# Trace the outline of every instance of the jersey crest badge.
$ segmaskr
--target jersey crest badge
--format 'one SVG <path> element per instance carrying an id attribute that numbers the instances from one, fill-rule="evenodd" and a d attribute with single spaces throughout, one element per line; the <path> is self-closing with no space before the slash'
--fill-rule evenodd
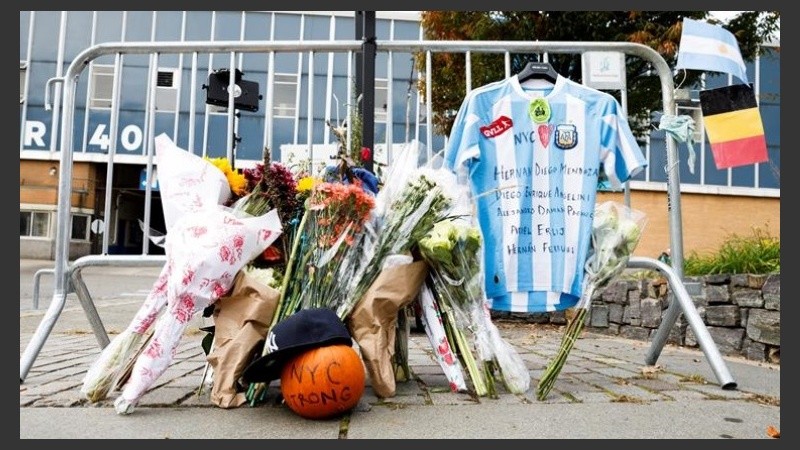
<path id="1" fill-rule="evenodd" d="M 578 142 L 578 136 L 576 126 L 569 124 L 560 124 L 556 126 L 555 137 L 555 144 L 558 148 L 566 150 L 574 148 Z"/>

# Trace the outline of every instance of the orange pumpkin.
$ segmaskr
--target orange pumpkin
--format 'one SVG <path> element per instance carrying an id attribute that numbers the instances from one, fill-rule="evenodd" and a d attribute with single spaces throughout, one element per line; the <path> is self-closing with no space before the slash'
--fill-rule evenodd
<path id="1" fill-rule="evenodd" d="M 285 402 L 290 409 L 302 417 L 312 419 L 324 419 L 343 414 L 355 407 L 363 394 L 365 387 L 365 369 L 360 357 L 352 346 L 341 344 L 310 349 L 299 354 L 286 362 L 281 371 L 280 388 Z"/>

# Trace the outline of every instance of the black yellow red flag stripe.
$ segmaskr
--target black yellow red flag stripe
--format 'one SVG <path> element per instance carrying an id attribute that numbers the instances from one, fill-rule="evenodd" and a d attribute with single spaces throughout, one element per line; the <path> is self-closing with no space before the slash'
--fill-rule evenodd
<path id="1" fill-rule="evenodd" d="M 769 161 L 763 126 L 754 91 L 751 85 L 739 84 L 713 89 L 700 91 L 700 100 L 705 130 L 711 147 L 712 153 L 717 169 L 723 169 Z"/>

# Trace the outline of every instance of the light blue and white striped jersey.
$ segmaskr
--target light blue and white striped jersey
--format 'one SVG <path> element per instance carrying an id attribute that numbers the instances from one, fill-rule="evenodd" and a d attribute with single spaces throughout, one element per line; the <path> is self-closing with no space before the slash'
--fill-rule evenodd
<path id="1" fill-rule="evenodd" d="M 555 85 L 533 89 L 522 86 L 516 76 L 489 84 L 470 92 L 463 102 L 455 120 L 445 151 L 445 166 L 454 172 L 468 175 L 476 205 L 479 224 L 484 238 L 484 270 L 486 294 L 493 310 L 521 312 L 540 312 L 562 310 L 575 305 L 582 291 L 583 269 L 589 247 L 599 171 L 602 164 L 611 183 L 615 188 L 645 167 L 646 162 L 617 101 L 611 95 L 573 82 L 559 75 Z"/>

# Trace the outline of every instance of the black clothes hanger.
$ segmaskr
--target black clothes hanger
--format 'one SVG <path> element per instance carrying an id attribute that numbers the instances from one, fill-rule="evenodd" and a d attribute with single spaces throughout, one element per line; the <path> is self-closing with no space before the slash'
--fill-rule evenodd
<path id="1" fill-rule="evenodd" d="M 548 81 L 555 84 L 558 77 L 558 73 L 554 69 L 551 64 L 544 62 L 537 62 L 530 61 L 526 65 L 517 75 L 519 83 L 532 79 L 539 79 Z"/>

